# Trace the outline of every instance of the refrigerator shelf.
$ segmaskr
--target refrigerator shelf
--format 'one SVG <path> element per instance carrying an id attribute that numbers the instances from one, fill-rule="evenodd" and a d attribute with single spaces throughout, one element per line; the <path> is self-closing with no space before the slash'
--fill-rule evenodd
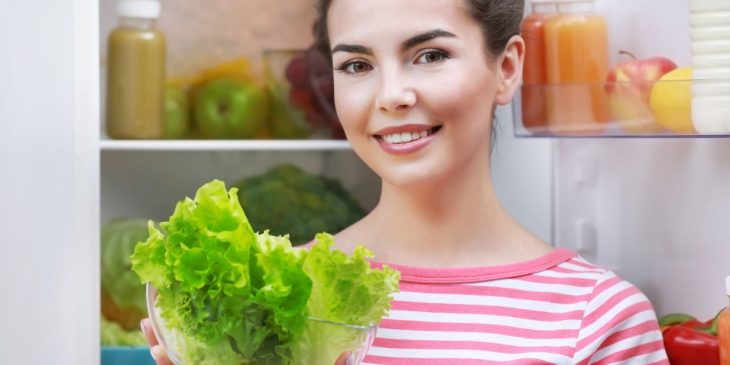
<path id="1" fill-rule="evenodd" d="M 674 80 L 560 84 L 538 84 L 524 85 L 515 95 L 512 105 L 516 137 L 569 138 L 730 138 L 730 79 L 714 79 Z"/>
<path id="2" fill-rule="evenodd" d="M 350 144 L 345 140 L 222 140 L 123 140 L 101 139 L 100 144 L 101 151 L 318 151 L 351 150 Z"/>

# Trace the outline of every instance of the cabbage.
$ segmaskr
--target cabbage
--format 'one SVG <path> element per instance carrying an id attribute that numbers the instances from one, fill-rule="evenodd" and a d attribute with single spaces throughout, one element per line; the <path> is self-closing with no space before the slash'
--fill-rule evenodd
<path id="1" fill-rule="evenodd" d="M 125 218 L 120 218 L 111 221 L 102 227 L 101 234 L 101 282 L 102 302 L 101 309 L 106 318 L 117 323 L 127 330 L 138 329 L 140 320 L 146 315 L 145 287 L 139 283 L 139 278 L 131 269 L 130 257 L 137 242 L 145 240 L 148 234 L 147 221 L 143 219 Z"/>

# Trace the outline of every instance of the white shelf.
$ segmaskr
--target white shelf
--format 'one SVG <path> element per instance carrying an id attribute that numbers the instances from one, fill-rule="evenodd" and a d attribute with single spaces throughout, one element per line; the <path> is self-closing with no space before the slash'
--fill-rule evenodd
<path id="1" fill-rule="evenodd" d="M 314 151 L 329 150 L 351 150 L 351 145 L 345 140 L 121 140 L 101 139 L 100 144 L 101 151 L 221 151 L 272 150 L 305 151 L 310 150 Z"/>

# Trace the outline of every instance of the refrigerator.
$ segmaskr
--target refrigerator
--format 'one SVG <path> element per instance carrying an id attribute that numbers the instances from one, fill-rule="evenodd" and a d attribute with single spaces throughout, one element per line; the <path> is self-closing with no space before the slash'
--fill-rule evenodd
<path id="1" fill-rule="evenodd" d="M 344 141 L 322 140 L 276 141 L 125 141 L 109 139 L 104 132 L 104 70 L 107 34 L 116 23 L 113 0 L 61 0 L 5 3 L 5 20 L 1 23 L 0 100 L 0 258 L 0 363 L 99 365 L 99 238 L 101 226 L 117 216 L 141 216 L 161 220 L 171 213 L 175 201 L 190 195 L 204 182 L 216 178 L 226 181 L 257 174 L 279 163 L 293 163 L 311 172 L 339 178 L 366 209 L 375 205 L 379 189 L 377 177 L 362 164 Z M 497 110 L 497 138 L 493 154 L 493 179 L 501 202 L 522 225 L 554 246 L 571 248 L 592 262 L 612 270 L 641 289 L 652 302 L 658 315 L 684 311 L 706 320 L 728 304 L 723 281 L 730 272 L 730 135 L 636 136 L 615 132 L 610 136 L 533 136 L 520 127 L 519 100 Z M 163 13 L 159 25 L 168 37 L 168 71 L 184 75 L 235 56 L 258 58 L 265 49 L 299 49 L 311 45 L 310 27 L 315 15 L 312 0 L 266 0 L 228 1 L 162 0 Z M 596 0 L 596 8 L 609 24 L 611 66 L 621 61 L 619 50 L 628 50 L 640 57 L 665 56 L 680 65 L 690 65 L 689 0 Z"/>

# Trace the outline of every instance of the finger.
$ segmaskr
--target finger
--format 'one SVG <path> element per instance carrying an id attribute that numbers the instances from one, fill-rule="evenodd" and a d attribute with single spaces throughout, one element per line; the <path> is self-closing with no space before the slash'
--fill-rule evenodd
<path id="1" fill-rule="evenodd" d="M 172 363 L 167 356 L 165 351 L 160 345 L 156 345 L 156 346 L 151 347 L 151 354 L 157 365 L 173 365 Z"/>
<path id="2" fill-rule="evenodd" d="M 334 365 L 348 365 L 348 361 L 347 361 L 351 354 L 350 352 L 346 352 L 344 353 L 343 353 L 339 356 Z"/>
<path id="3" fill-rule="evenodd" d="M 152 324 L 150 319 L 148 318 L 144 318 L 140 323 L 142 331 L 151 347 L 157 345 L 158 345 L 158 341 L 156 337 L 152 328 Z"/>

